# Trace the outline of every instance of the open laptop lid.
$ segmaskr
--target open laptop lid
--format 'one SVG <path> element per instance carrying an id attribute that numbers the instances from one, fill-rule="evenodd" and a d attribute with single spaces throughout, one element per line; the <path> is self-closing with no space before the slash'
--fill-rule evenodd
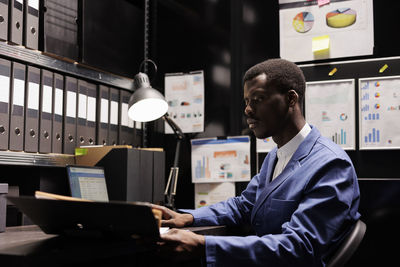
<path id="1" fill-rule="evenodd" d="M 118 201 L 102 202 L 91 202 L 60 200 L 39 199 L 29 196 L 20 196 L 18 197 L 6 197 L 13 203 L 47 234 L 58 234 L 70 236 L 114 237 L 131 238 L 132 235 L 159 239 L 160 234 L 157 222 L 152 211 L 151 204 L 139 202 L 122 202 Z"/>
<path id="2" fill-rule="evenodd" d="M 67 172 L 69 184 L 71 195 L 73 197 L 96 201 L 109 201 L 105 176 L 103 167 L 80 166 L 69 165 L 67 168 Z"/>

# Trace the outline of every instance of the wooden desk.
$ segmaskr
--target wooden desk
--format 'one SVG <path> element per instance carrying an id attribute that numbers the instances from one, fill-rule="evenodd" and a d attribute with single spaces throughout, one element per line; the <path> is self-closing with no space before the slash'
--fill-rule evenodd
<path id="1" fill-rule="evenodd" d="M 5 232 L 0 233 L 0 266 L 38 266 L 42 267 L 53 266 L 89 266 L 113 266 L 167 266 L 164 260 L 161 260 L 154 256 L 155 248 L 155 244 L 140 244 L 135 240 L 110 240 L 87 238 L 70 238 L 62 236 L 52 235 L 45 234 L 37 225 L 28 226 L 8 227 Z M 214 226 L 210 227 L 192 227 L 184 228 L 199 234 L 208 235 L 226 235 L 226 228 L 223 226 Z"/>

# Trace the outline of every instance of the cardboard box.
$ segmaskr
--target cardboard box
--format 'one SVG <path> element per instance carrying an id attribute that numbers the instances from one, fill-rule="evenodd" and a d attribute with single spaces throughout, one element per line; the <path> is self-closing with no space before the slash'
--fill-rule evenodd
<path id="1" fill-rule="evenodd" d="M 0 183 L 0 232 L 4 232 L 5 231 L 6 223 L 6 213 L 7 201 L 6 196 L 8 193 L 8 184 Z"/>

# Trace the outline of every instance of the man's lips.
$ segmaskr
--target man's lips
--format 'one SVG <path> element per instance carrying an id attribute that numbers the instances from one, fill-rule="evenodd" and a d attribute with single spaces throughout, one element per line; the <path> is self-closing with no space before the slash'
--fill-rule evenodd
<path id="1" fill-rule="evenodd" d="M 254 129 L 256 126 L 258 122 L 257 120 L 249 118 L 248 120 L 247 118 L 247 124 L 248 124 L 250 129 Z"/>

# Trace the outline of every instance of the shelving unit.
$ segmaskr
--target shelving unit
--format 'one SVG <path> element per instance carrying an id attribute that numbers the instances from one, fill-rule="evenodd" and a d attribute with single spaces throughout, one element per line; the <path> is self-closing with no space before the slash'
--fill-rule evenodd
<path id="1" fill-rule="evenodd" d="M 95 69 L 69 59 L 58 57 L 55 55 L 50 55 L 40 51 L 28 49 L 22 46 L 15 45 L 11 45 L 5 42 L 0 42 L 0 55 L 10 60 L 14 61 L 18 60 L 26 64 L 32 64 L 42 68 L 46 68 L 55 71 L 79 77 L 80 78 L 86 79 L 127 90 L 132 91 L 133 85 L 133 79 L 120 76 L 100 70 Z"/>
<path id="2" fill-rule="evenodd" d="M 67 165 L 71 165 L 75 164 L 75 155 L 59 154 L 48 154 L 30 153 L 22 152 L 4 151 L 0 151 L 0 165 L 12 165 L 35 166 L 59 167 L 63 167 Z"/>

